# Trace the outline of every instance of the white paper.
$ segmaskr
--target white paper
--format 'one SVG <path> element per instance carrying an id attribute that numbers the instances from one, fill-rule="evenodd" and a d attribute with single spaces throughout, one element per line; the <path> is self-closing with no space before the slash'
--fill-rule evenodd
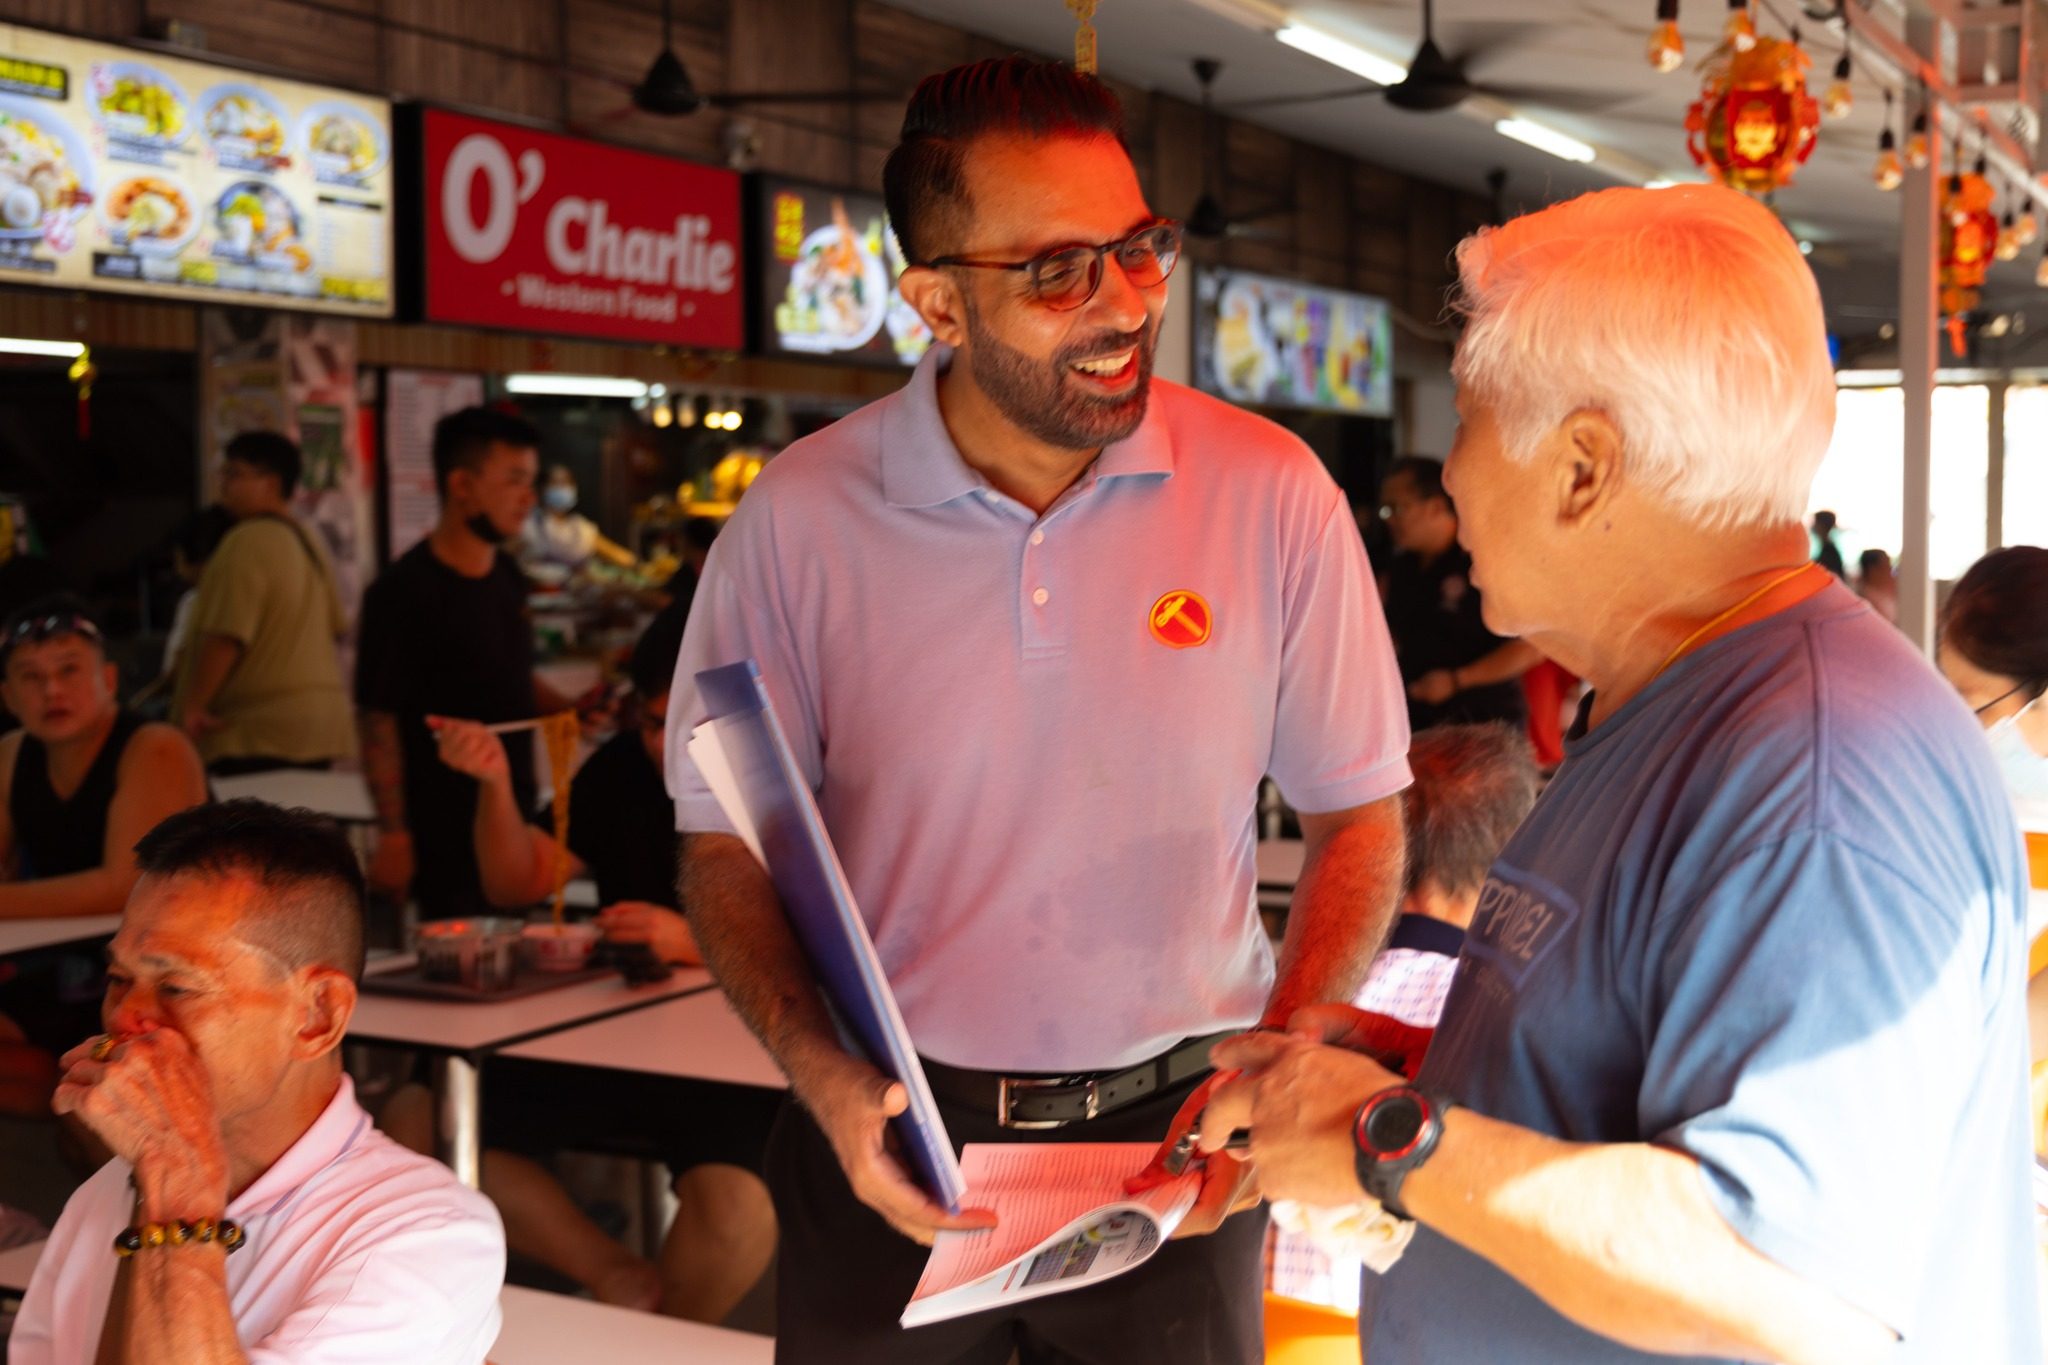
<path id="1" fill-rule="evenodd" d="M 689 755 L 735 831 L 759 862 L 765 867 L 766 862 L 759 836 L 740 793 L 731 763 L 714 722 L 708 721 L 694 728 L 687 747 Z"/>
<path id="2" fill-rule="evenodd" d="M 1196 1201 L 1203 1180 L 1200 1168 L 1139 1194 L 1125 1194 L 1124 1182 L 1144 1169 L 1158 1148 L 1148 1143 L 1096 1144 L 967 1144 L 960 1162 L 968 1187 L 965 1206 L 992 1209 L 1000 1220 L 993 1230 L 939 1233 L 919 1285 L 900 1322 L 908 1328 L 1103 1281 L 1143 1263 L 1170 1237 Z"/>

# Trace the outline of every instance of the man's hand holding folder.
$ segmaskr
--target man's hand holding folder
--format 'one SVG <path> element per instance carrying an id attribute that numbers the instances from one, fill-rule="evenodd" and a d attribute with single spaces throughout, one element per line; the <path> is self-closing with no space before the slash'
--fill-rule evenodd
<path id="1" fill-rule="evenodd" d="M 908 1108 L 908 1093 L 904 1085 L 857 1058 L 841 1053 L 834 1061 L 820 1065 L 798 1095 L 831 1144 L 855 1195 L 903 1235 L 929 1247 L 940 1230 L 977 1230 L 995 1226 L 996 1216 L 988 1210 L 967 1208 L 953 1215 L 930 1198 L 904 1168 L 889 1122 Z"/>

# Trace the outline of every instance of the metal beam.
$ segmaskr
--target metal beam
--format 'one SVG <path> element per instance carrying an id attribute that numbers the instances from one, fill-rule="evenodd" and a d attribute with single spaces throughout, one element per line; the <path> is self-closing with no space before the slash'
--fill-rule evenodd
<path id="1" fill-rule="evenodd" d="M 1932 407 L 1938 345 L 1937 269 L 1939 181 L 1944 173 L 1941 163 L 1943 107 L 1934 102 L 1928 111 L 1928 136 L 1935 154 L 1926 168 L 1909 169 L 1900 191 L 1899 351 L 1904 411 L 1903 434 L 1902 545 L 1897 574 L 1899 626 L 1916 646 L 1931 655 L 1933 649 L 1934 597 L 1931 571 Z M 1932 22 L 1919 19 L 1914 26 L 1924 40 L 1932 41 Z"/>

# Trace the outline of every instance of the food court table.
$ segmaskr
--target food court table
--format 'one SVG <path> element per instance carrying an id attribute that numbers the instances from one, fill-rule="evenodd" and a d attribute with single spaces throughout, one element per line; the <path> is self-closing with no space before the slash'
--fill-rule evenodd
<path id="1" fill-rule="evenodd" d="M 110 936 L 119 928 L 120 915 L 95 915 L 46 918 L 0 919 L 0 956 Z"/>
<path id="2" fill-rule="evenodd" d="M 708 989 L 712 978 L 701 968 L 675 971 L 666 981 L 636 987 L 610 975 L 507 1001 L 445 1001 L 365 993 L 360 998 L 348 1034 L 351 1043 L 381 1044 L 423 1051 L 433 1059 L 439 1151 L 458 1177 L 473 1188 L 479 1184 L 481 1157 L 481 1060 L 487 1055 L 532 1038 Z M 409 965 L 409 959 L 399 959 L 387 970 Z"/>
<path id="3" fill-rule="evenodd" d="M 568 1028 L 501 1049 L 504 1057 L 780 1090 L 787 1087 L 783 1074 L 733 1010 L 723 991 L 707 990 L 631 1012 Z"/>

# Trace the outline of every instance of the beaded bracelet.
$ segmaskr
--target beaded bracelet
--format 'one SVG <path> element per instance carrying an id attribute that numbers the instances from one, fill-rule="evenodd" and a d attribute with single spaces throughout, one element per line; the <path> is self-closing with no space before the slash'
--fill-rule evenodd
<path id="1" fill-rule="evenodd" d="M 203 1219 L 192 1221 L 179 1220 L 167 1223 L 150 1222 L 125 1228 L 112 1242 L 116 1257 L 127 1258 L 144 1249 L 218 1242 L 229 1254 L 239 1249 L 246 1243 L 246 1234 L 237 1222 L 224 1218 L 219 1220 Z"/>

